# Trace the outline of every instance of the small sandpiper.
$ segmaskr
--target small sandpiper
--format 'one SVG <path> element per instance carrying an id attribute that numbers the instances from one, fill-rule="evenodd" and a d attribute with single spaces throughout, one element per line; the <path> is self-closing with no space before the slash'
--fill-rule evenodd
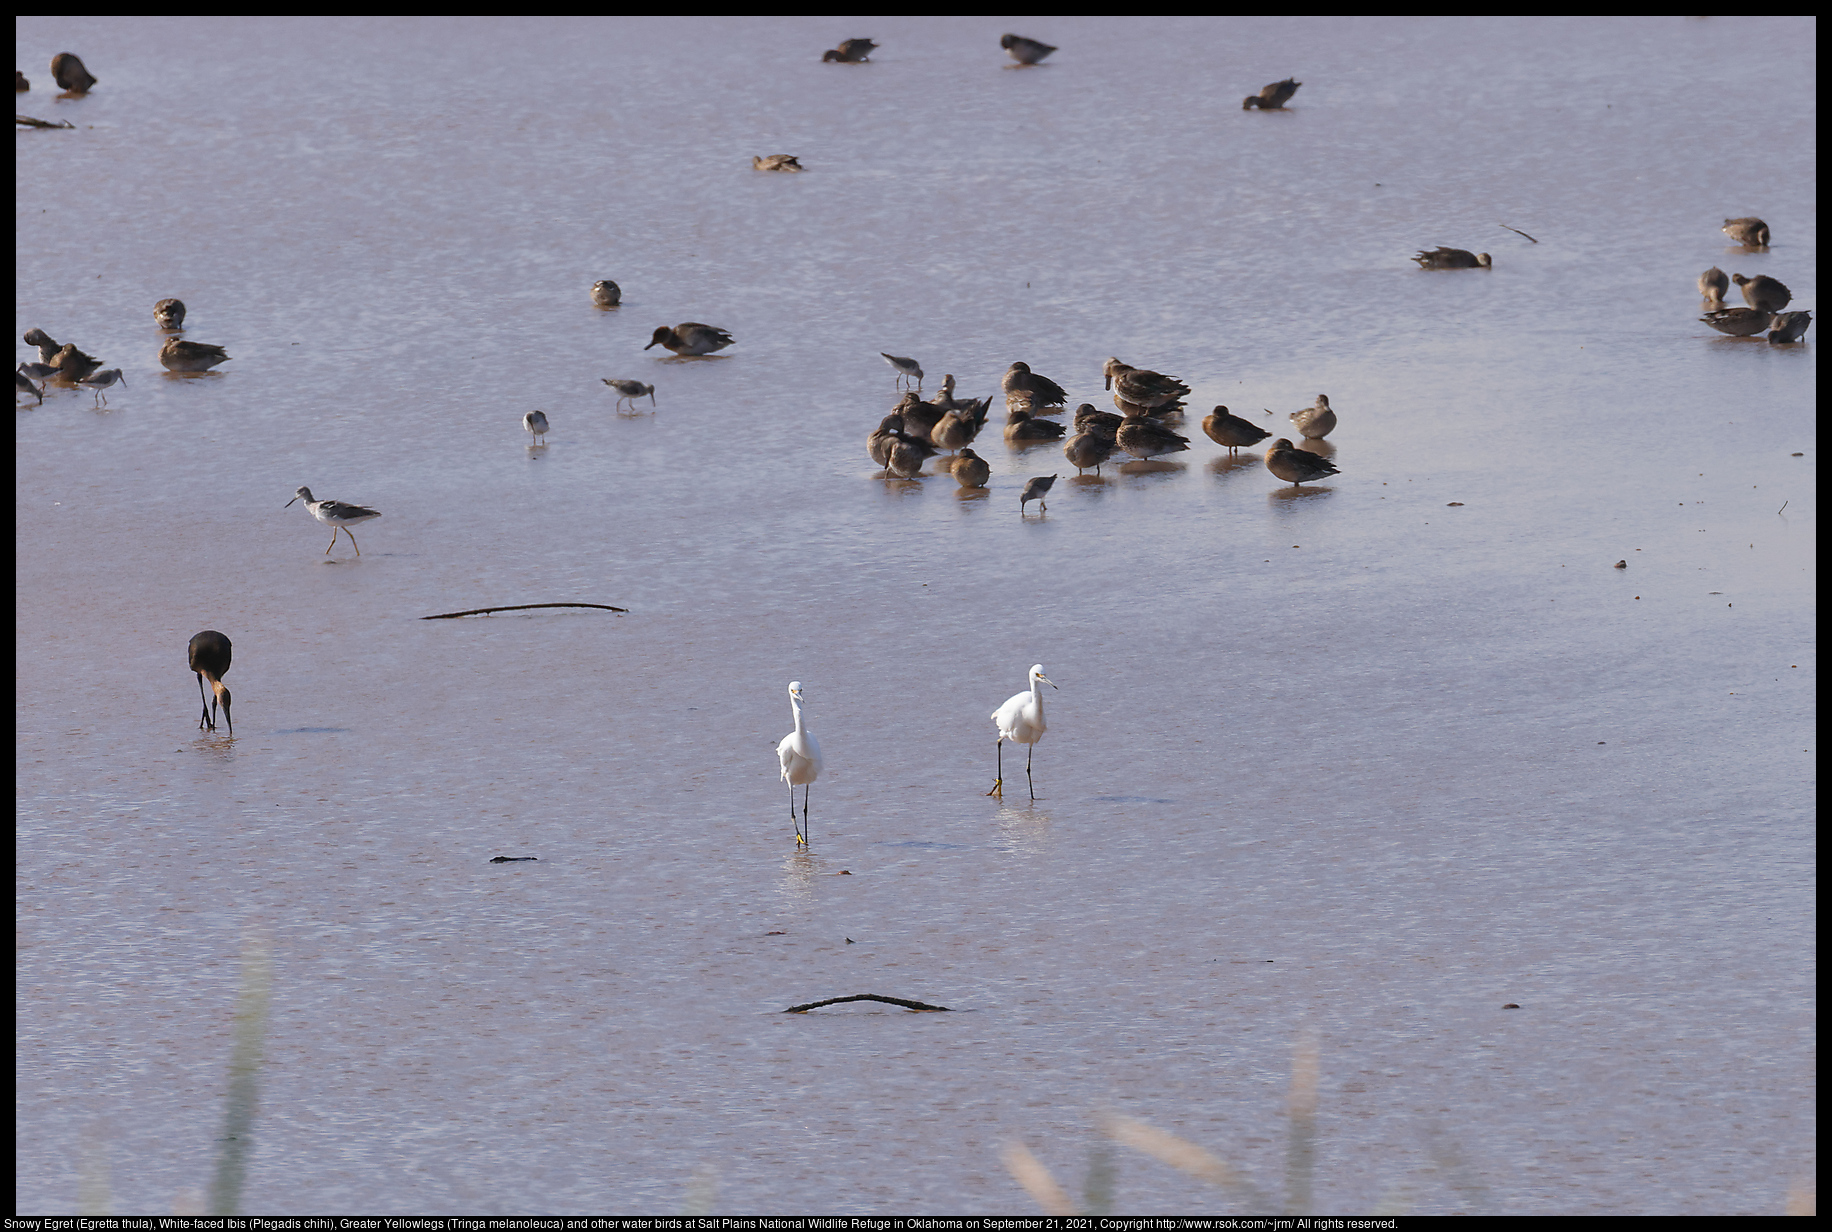
<path id="1" fill-rule="evenodd" d="M 549 422 L 543 411 L 534 410 L 525 414 L 522 421 L 524 426 L 534 437 L 536 445 L 544 445 L 544 436 L 549 429 Z"/>
<path id="2" fill-rule="evenodd" d="M 80 380 L 78 384 L 93 391 L 96 397 L 96 406 L 107 405 L 107 399 L 104 391 L 118 382 L 125 388 L 124 374 L 121 369 L 115 368 L 96 372 Z"/>
<path id="3" fill-rule="evenodd" d="M 1026 37 L 1008 33 L 1001 37 L 1000 44 L 1016 62 L 1022 65 L 1035 65 L 1059 48 Z"/>
<path id="4" fill-rule="evenodd" d="M 914 378 L 919 392 L 923 378 L 923 371 L 917 361 L 911 358 L 892 355 L 888 353 L 880 353 L 887 362 L 898 374 L 897 383 L 902 386 L 909 378 Z"/>
<path id="5" fill-rule="evenodd" d="M 1048 510 L 1044 499 L 1058 477 L 1057 475 L 1032 477 L 1021 492 L 1021 517 L 1024 511 L 1024 506 L 1031 498 L 1039 501 L 1040 511 Z"/>

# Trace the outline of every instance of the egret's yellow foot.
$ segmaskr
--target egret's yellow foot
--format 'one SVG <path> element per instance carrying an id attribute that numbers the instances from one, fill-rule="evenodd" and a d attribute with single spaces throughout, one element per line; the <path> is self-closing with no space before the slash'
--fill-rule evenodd
<path id="1" fill-rule="evenodd" d="M 1002 785 L 1003 781 L 1002 778 L 996 780 L 991 790 L 986 793 L 987 796 L 997 796 L 1002 799 Z"/>

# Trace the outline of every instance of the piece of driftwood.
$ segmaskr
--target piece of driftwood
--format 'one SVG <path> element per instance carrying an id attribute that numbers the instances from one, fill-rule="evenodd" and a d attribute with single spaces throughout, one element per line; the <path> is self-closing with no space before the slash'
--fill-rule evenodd
<path id="1" fill-rule="evenodd" d="M 1507 229 L 1528 239 L 1532 242 L 1538 243 L 1537 239 L 1526 233 L 1510 226 L 1506 224 L 1496 224 L 1504 229 Z"/>
<path id="2" fill-rule="evenodd" d="M 455 618 L 481 614 L 487 614 L 502 611 L 547 608 L 575 607 L 608 610 L 627 614 L 628 609 L 608 605 L 573 602 L 561 602 L 500 606 L 427 616 L 422 620 Z"/>
<path id="3" fill-rule="evenodd" d="M 838 997 L 788 1008 L 781 1012 L 790 1013 L 799 1013 L 834 1004 L 858 1001 L 872 1001 L 896 1005 L 913 1011 L 924 1012 L 949 1012 L 949 1007 L 931 1005 L 917 1001 L 867 994 Z"/>
<path id="4" fill-rule="evenodd" d="M 75 129 L 75 125 L 69 121 L 51 122 L 16 113 L 16 125 L 47 129 Z"/>

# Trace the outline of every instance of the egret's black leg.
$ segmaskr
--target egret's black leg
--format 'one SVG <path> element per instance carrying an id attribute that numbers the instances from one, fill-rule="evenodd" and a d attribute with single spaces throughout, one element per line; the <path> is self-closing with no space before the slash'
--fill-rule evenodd
<path id="1" fill-rule="evenodd" d="M 1031 756 L 1034 752 L 1034 743 L 1027 747 L 1027 783 L 1030 787 L 1030 795 L 1032 800 L 1035 801 L 1034 784 L 1031 780 Z"/>
<path id="2" fill-rule="evenodd" d="M 811 829 L 808 823 L 808 800 L 811 789 L 811 783 L 804 786 L 804 804 L 802 820 L 803 843 L 811 847 Z"/>
<path id="3" fill-rule="evenodd" d="M 986 795 L 990 796 L 995 795 L 1002 799 L 1002 736 L 996 745 L 997 773 L 993 787 Z"/>

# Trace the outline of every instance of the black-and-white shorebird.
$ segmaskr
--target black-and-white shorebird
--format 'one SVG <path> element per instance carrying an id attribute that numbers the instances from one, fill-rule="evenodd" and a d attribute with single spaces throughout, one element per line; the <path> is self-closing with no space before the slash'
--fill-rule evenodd
<path id="1" fill-rule="evenodd" d="M 320 522 L 333 527 L 333 540 L 326 550 L 326 555 L 334 548 L 339 530 L 349 537 L 359 557 L 360 550 L 349 527 L 382 516 L 377 510 L 330 500 L 316 500 L 308 487 L 301 487 L 296 490 L 295 498 L 287 503 L 287 508 L 296 501 L 303 501 L 307 511 Z"/>
<path id="2" fill-rule="evenodd" d="M 630 402 L 630 412 L 635 413 L 634 401 L 644 396 L 649 396 L 654 407 L 654 386 L 633 380 L 601 378 L 601 381 L 618 393 L 617 403 Z"/>
<path id="3" fill-rule="evenodd" d="M 1278 478 L 1291 483 L 1296 487 L 1304 483 L 1313 483 L 1338 473 L 1338 469 L 1333 462 L 1316 454 L 1296 448 L 1289 439 L 1279 438 L 1267 452 L 1265 459 L 1268 470 Z"/>
<path id="4" fill-rule="evenodd" d="M 231 664 L 232 646 L 228 636 L 214 630 L 206 630 L 194 635 L 188 645 L 188 659 L 190 670 L 197 674 L 203 708 L 199 724 L 200 729 L 214 730 L 216 725 L 214 712 L 217 707 L 232 736 L 231 695 L 222 680 Z M 211 693 L 204 691 L 207 680 Z"/>
<path id="5" fill-rule="evenodd" d="M 544 445 L 544 436 L 549 429 L 549 422 L 543 411 L 533 410 L 525 414 L 522 421 L 524 428 L 534 436 L 536 445 Z"/>
<path id="6" fill-rule="evenodd" d="M 734 340 L 730 333 L 720 328 L 696 322 L 684 322 L 672 327 L 666 326 L 656 327 L 651 342 L 644 347 L 645 351 L 658 344 L 680 356 L 701 356 L 720 350 L 732 344 Z"/>
<path id="7" fill-rule="evenodd" d="M 918 391 L 920 391 L 924 373 L 917 361 L 912 358 L 896 356 L 888 353 L 880 353 L 887 362 L 898 374 L 896 383 L 901 387 L 912 377 L 916 382 Z"/>
<path id="8" fill-rule="evenodd" d="M 126 383 L 123 372 L 119 367 L 96 372 L 80 380 L 78 384 L 93 391 L 96 398 L 95 406 L 107 405 L 107 399 L 104 391 L 118 382 L 125 388 Z"/>
<path id="9" fill-rule="evenodd" d="M 1053 474 L 1049 476 L 1032 477 L 1026 484 L 1021 493 L 1021 516 L 1024 511 L 1024 505 L 1033 499 L 1039 501 L 1040 511 L 1047 511 L 1046 494 L 1052 487 L 1058 476 Z"/>

